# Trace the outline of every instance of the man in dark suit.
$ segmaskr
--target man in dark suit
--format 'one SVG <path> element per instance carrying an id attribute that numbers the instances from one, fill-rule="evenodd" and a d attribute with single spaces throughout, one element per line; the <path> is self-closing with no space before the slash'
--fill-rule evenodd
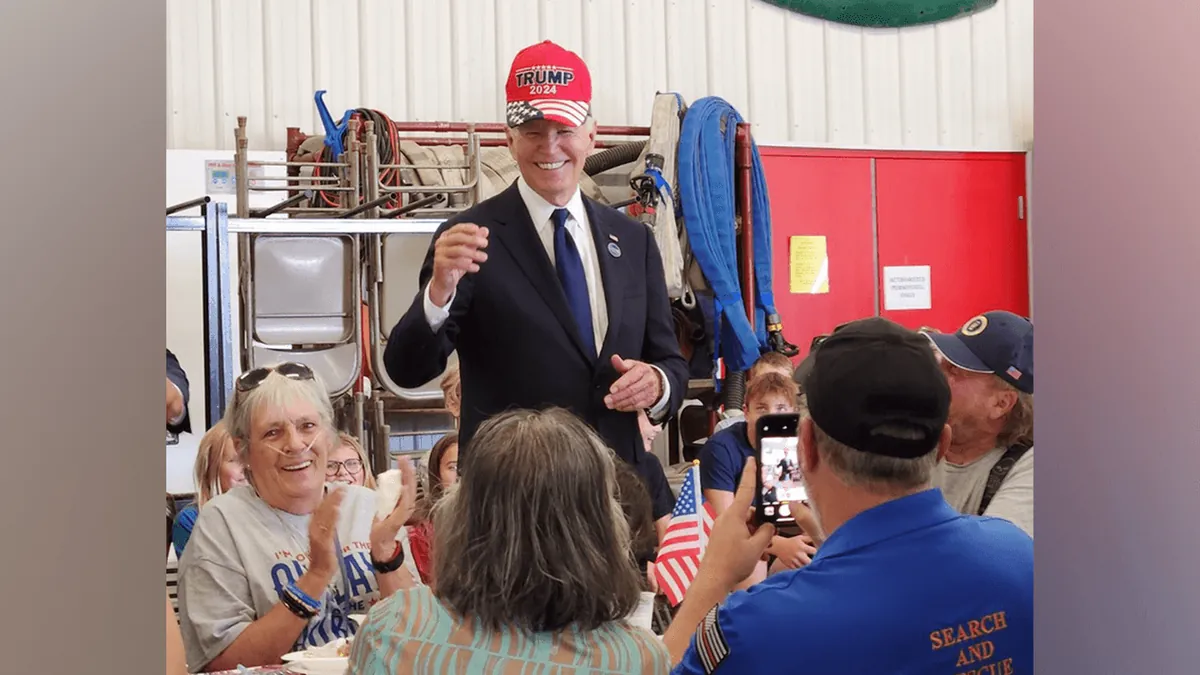
<path id="1" fill-rule="evenodd" d="M 584 197 L 578 187 L 585 160 L 594 147 L 596 126 L 590 115 L 591 82 L 587 67 L 578 56 L 548 41 L 524 49 L 515 57 L 506 87 L 509 148 L 520 169 L 521 178 L 503 192 L 450 219 L 437 230 L 419 275 L 421 291 L 389 336 L 384 361 L 389 376 L 402 387 L 417 387 L 442 374 L 450 354 L 457 349 L 461 366 L 460 452 L 469 453 L 470 440 L 481 421 L 509 408 L 565 407 L 589 423 L 621 458 L 636 467 L 651 489 L 656 520 L 668 516 L 674 502 L 659 463 L 647 461 L 636 414 L 643 409 L 658 424 L 677 412 L 687 385 L 687 368 L 675 337 L 660 255 L 650 229 L 615 210 Z"/>
<path id="2" fill-rule="evenodd" d="M 168 349 L 166 353 L 166 427 L 168 432 L 175 434 L 191 432 L 190 417 L 188 412 L 189 394 L 189 384 L 186 374 L 175 355 Z"/>

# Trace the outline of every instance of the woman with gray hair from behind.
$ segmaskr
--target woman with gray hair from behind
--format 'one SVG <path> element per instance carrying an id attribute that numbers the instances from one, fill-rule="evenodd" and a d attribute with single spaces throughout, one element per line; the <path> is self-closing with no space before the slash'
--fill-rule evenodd
<path id="1" fill-rule="evenodd" d="M 632 556 L 629 528 L 617 498 L 614 455 L 585 423 L 561 408 L 540 412 L 515 410 L 486 421 L 473 437 L 460 480 L 433 509 L 435 587 L 417 587 L 399 592 L 375 606 L 355 640 L 350 657 L 350 671 L 358 675 L 412 674 L 542 672 L 649 674 L 669 672 L 669 656 L 660 640 L 649 631 L 631 626 L 626 619 L 638 604 L 642 580 Z"/>
<path id="2" fill-rule="evenodd" d="M 223 670 L 280 663 L 284 654 L 354 636 L 355 627 L 348 615 L 367 611 L 376 601 L 412 584 L 397 537 L 413 510 L 416 480 L 411 465 L 401 464 L 405 485 L 400 501 L 385 519 L 376 518 L 376 493 L 360 486 L 326 485 L 326 460 L 337 440 L 332 408 L 324 387 L 305 364 L 285 363 L 249 371 L 239 377 L 224 422 L 244 464 L 248 485 L 238 486 L 210 500 L 200 512 L 179 568 L 180 626 L 191 672 Z"/>

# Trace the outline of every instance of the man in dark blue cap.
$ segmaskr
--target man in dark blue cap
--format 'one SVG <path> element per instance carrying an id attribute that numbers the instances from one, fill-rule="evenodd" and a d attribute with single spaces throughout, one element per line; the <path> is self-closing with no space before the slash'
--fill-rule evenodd
<path id="1" fill-rule="evenodd" d="M 963 515 L 950 506 L 931 482 L 933 471 L 950 444 L 949 414 L 951 391 L 927 339 L 886 319 L 870 318 L 841 326 L 814 351 L 802 383 L 809 410 L 800 427 L 800 469 L 811 507 L 792 505 L 806 530 L 823 540 L 809 566 L 773 576 L 746 591 L 725 595 L 754 566 L 774 534 L 773 526 L 747 527 L 755 488 L 753 459 L 749 460 L 733 504 L 717 519 L 699 571 L 664 639 L 680 674 L 803 672 L 813 675 L 898 672 L 1009 675 L 1033 669 L 1033 541 L 1019 527 L 1003 519 Z"/>
<path id="2" fill-rule="evenodd" d="M 1034 372 L 1033 367 L 1033 325 L 1028 319 L 1006 311 L 990 311 L 970 319 L 954 334 L 926 333 L 936 349 L 952 393 L 949 421 L 952 432 L 950 446 L 934 474 L 934 484 L 942 489 L 948 502 L 960 512 L 1000 517 L 1012 521 L 1033 537 L 1034 487 L 1033 417 Z"/>

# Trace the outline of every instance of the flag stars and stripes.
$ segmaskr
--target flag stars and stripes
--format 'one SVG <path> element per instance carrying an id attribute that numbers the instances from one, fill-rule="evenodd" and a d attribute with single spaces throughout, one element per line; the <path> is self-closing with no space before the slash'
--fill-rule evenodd
<path id="1" fill-rule="evenodd" d="M 718 618 L 718 606 L 714 606 L 706 616 L 696 634 L 696 650 L 706 674 L 711 674 L 729 654 L 728 645 L 721 630 Z"/>
<path id="2" fill-rule="evenodd" d="M 693 465 L 689 470 L 683 484 L 655 562 L 655 574 L 669 602 L 674 606 L 679 605 L 691 582 L 695 579 L 712 528 L 714 516 L 711 504 L 703 501 L 700 491 L 697 466 Z"/>
<path id="3" fill-rule="evenodd" d="M 555 99 L 534 99 L 527 101 L 517 101 L 509 102 L 506 107 L 506 118 L 510 126 L 518 126 L 532 120 L 544 118 L 546 114 L 556 115 L 569 121 L 576 126 L 582 125 L 589 113 L 591 107 L 585 102 L 580 102 Z"/>

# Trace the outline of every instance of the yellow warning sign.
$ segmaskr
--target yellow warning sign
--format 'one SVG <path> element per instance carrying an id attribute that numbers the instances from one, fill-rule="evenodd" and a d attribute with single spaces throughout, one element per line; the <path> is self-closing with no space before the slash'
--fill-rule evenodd
<path id="1" fill-rule="evenodd" d="M 789 250 L 790 292 L 794 294 L 824 294 L 829 292 L 828 260 L 826 236 L 791 236 L 789 240 Z"/>

